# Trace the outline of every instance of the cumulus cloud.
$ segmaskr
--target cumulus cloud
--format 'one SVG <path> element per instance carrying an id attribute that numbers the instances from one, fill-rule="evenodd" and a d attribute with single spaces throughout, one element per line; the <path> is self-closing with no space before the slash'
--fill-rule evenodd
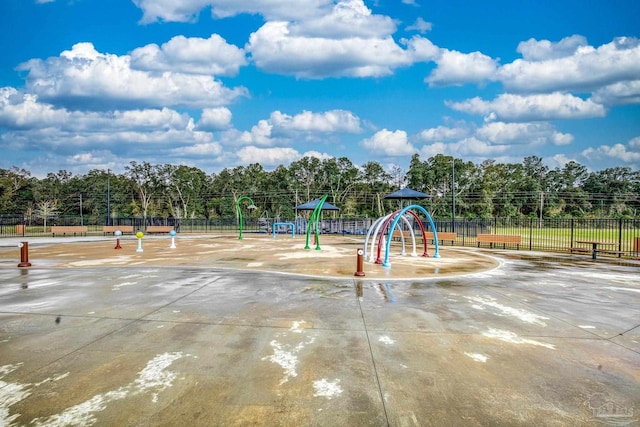
<path id="1" fill-rule="evenodd" d="M 291 23 L 289 27 L 290 34 L 294 36 L 339 39 L 356 38 L 373 39 L 386 37 L 396 31 L 396 25 L 390 17 L 372 14 L 371 10 L 367 8 L 362 0 L 344 0 L 336 3 L 330 12 L 313 18 Z"/>
<path id="2" fill-rule="evenodd" d="M 472 136 L 455 142 L 449 143 L 438 142 L 433 144 L 427 144 L 420 148 L 419 152 L 421 156 L 426 157 L 434 156 L 437 154 L 447 153 L 465 158 L 473 157 L 484 158 L 491 158 L 509 151 L 510 145 L 496 145 Z"/>
<path id="3" fill-rule="evenodd" d="M 36 95 L 20 93 L 16 88 L 5 87 L 0 89 L 0 127 L 8 129 L 16 129 L 36 127 L 43 127 L 54 126 L 67 121 L 70 115 L 65 109 L 55 109 L 52 105 L 39 103 Z"/>
<path id="4" fill-rule="evenodd" d="M 357 133 L 361 132 L 360 119 L 351 112 L 343 110 L 334 110 L 321 113 L 315 113 L 308 110 L 293 116 L 276 111 L 271 114 L 270 121 L 274 128 L 274 132 L 285 134 L 302 132 L 325 133 Z"/>
<path id="5" fill-rule="evenodd" d="M 139 132 L 159 130 L 182 129 L 193 130 L 193 120 L 189 115 L 167 108 L 157 109 L 119 110 L 104 112 L 95 112 L 71 111 L 64 108 L 57 108 L 50 104 L 39 102 L 35 95 L 21 94 L 13 88 L 1 88 L 0 93 L 0 126 L 13 130 L 28 129 L 32 130 L 41 129 L 57 129 L 63 132 L 81 133 L 86 132 L 90 133 L 97 129 L 104 131 L 134 131 Z"/>
<path id="6" fill-rule="evenodd" d="M 269 119 L 262 119 L 248 131 L 241 132 L 233 129 L 223 134 L 223 140 L 231 141 L 235 144 L 269 146 L 279 143 L 288 143 L 298 139 L 311 140 L 317 140 L 324 135 L 343 134 L 353 134 L 362 132 L 359 118 L 349 111 L 341 110 L 332 110 L 324 112 L 318 112 L 304 111 L 295 115 L 290 115 L 277 111 L 272 112 Z"/>
<path id="7" fill-rule="evenodd" d="M 640 40 L 633 37 L 620 37 L 597 48 L 585 45 L 578 35 L 555 44 L 530 40 L 519 46 L 519 50 L 525 55 L 525 59 L 519 59 L 502 67 L 497 73 L 497 77 L 509 91 L 527 92 L 566 91 L 566 90 L 591 91 L 601 87 L 629 80 L 637 80 L 640 73 Z"/>
<path id="8" fill-rule="evenodd" d="M 220 130 L 229 128 L 231 125 L 232 113 L 227 107 L 219 107 L 217 108 L 206 108 L 202 110 L 201 117 L 197 125 L 199 129 L 214 130 Z"/>
<path id="9" fill-rule="evenodd" d="M 418 136 L 422 141 L 427 142 L 437 142 L 451 140 L 461 139 L 469 135 L 469 130 L 465 127 L 455 127 L 437 126 L 439 127 L 422 130 Z"/>
<path id="10" fill-rule="evenodd" d="M 485 125 L 477 130 L 476 135 L 482 139 L 493 144 L 526 144 L 543 145 L 549 143 L 556 145 L 566 145 L 571 143 L 573 139 L 573 135 L 560 133 L 550 124 L 545 122 L 527 123 L 515 123 L 493 122 Z"/>
<path id="11" fill-rule="evenodd" d="M 254 163 L 258 163 L 269 166 L 276 166 L 280 164 L 288 164 L 301 158 L 302 157 L 298 151 L 292 148 L 288 147 L 261 148 L 253 146 L 248 146 L 239 150 L 237 154 L 239 159 L 245 164 Z"/>
<path id="12" fill-rule="evenodd" d="M 519 43 L 517 50 L 522 56 L 524 60 L 531 61 L 541 61 L 560 58 L 564 58 L 573 55 L 578 49 L 587 45 L 587 41 L 585 37 L 578 35 L 574 35 L 569 37 L 564 38 L 560 41 L 555 43 L 548 40 L 537 40 L 532 38 L 524 42 Z"/>
<path id="13" fill-rule="evenodd" d="M 292 35 L 287 22 L 268 22 L 251 35 L 246 48 L 251 54 L 256 66 L 268 72 L 292 75 L 301 78 L 316 78 L 346 76 L 353 77 L 374 77 L 390 75 L 394 68 L 410 65 L 413 61 L 412 52 L 403 49 L 389 36 L 382 38 L 369 39 L 360 37 L 354 37 L 338 39 Z"/>
<path id="14" fill-rule="evenodd" d="M 180 157 L 192 157 L 196 158 L 207 157 L 214 157 L 218 156 L 222 154 L 223 150 L 222 146 L 217 142 L 206 142 L 208 143 L 203 143 L 185 146 L 183 147 L 171 149 L 170 152 L 173 156 Z"/>
<path id="15" fill-rule="evenodd" d="M 618 164 L 622 163 L 631 167 L 636 168 L 640 167 L 640 137 L 637 137 L 630 140 L 626 145 L 619 143 L 612 145 L 603 145 L 594 148 L 592 147 L 585 149 L 581 154 L 586 158 L 595 163 L 599 164 L 608 163 Z"/>
<path id="16" fill-rule="evenodd" d="M 318 15 L 319 11 L 327 8 L 332 4 L 332 0 L 297 0 L 294 8 L 290 2 L 279 0 L 182 0 L 178 1 L 172 0 L 133 0 L 134 4 L 143 11 L 143 16 L 140 22 L 145 24 L 158 21 L 173 22 L 192 22 L 197 19 L 201 10 L 210 7 L 212 16 L 219 18 L 229 17 L 244 13 L 251 14 L 259 14 L 270 20 L 279 19 L 301 19 Z"/>
<path id="17" fill-rule="evenodd" d="M 592 99 L 596 102 L 609 105 L 640 104 L 640 80 L 633 80 L 629 81 L 619 82 L 600 88 L 593 93 Z"/>
<path id="18" fill-rule="evenodd" d="M 390 156 L 399 156 L 410 155 L 416 152 L 416 150 L 408 141 L 407 133 L 403 130 L 391 131 L 384 129 L 371 136 L 371 138 L 365 139 L 360 143 L 361 146 L 368 150 Z"/>
<path id="19" fill-rule="evenodd" d="M 53 57 L 46 60 L 34 59 L 20 65 L 19 70 L 28 71 L 26 81 L 28 90 L 44 101 L 71 108 L 80 106 L 96 110 L 105 109 L 167 106 L 210 107 L 225 105 L 242 96 L 246 96 L 247 92 L 245 88 L 228 89 L 210 76 L 181 74 L 167 71 L 162 73 L 150 73 L 132 69 L 130 65 L 130 55 L 121 56 L 99 53 L 91 43 L 78 43 L 69 51 L 62 52 L 59 57 Z"/>
<path id="20" fill-rule="evenodd" d="M 167 71 L 190 74 L 202 74 L 232 76 L 237 74 L 240 67 L 246 65 L 247 61 L 243 50 L 226 42 L 221 36 L 214 34 L 207 39 L 199 38 L 189 38 L 182 36 L 173 37 L 170 41 L 159 46 L 155 44 L 151 44 L 135 49 L 131 53 L 131 68 L 146 71 Z"/>
<path id="21" fill-rule="evenodd" d="M 406 29 L 408 31 L 417 31 L 424 34 L 432 29 L 432 25 L 431 23 L 426 21 L 422 18 L 418 17 L 414 23 L 414 24 L 407 26 Z"/>
<path id="22" fill-rule="evenodd" d="M 479 52 L 463 53 L 446 49 L 441 49 L 440 56 L 436 59 L 437 67 L 425 80 L 430 86 L 460 85 L 468 83 L 481 83 L 495 79 L 495 77 L 498 65 L 498 61 L 490 57 Z"/>
<path id="23" fill-rule="evenodd" d="M 525 121 L 567 119 L 579 119 L 605 116 L 606 112 L 605 108 L 591 100 L 584 100 L 571 94 L 555 92 L 556 93 L 532 95 L 502 94 L 492 101 L 485 101 L 478 97 L 459 102 L 446 101 L 446 105 L 455 110 L 473 114 L 484 115 L 487 121 Z"/>

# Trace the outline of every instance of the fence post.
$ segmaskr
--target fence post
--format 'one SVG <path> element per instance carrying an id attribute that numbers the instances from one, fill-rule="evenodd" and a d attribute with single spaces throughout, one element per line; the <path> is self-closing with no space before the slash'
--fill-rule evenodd
<path id="1" fill-rule="evenodd" d="M 623 219 L 621 218 L 618 219 L 619 225 L 618 229 L 619 233 L 618 250 L 620 253 L 622 250 L 622 232 L 623 226 L 622 228 L 623 223 Z M 621 253 L 620 254 L 619 252 L 618 257 L 621 257 Z"/>
<path id="2" fill-rule="evenodd" d="M 533 235 L 532 237 L 533 223 L 533 219 L 531 218 L 529 218 L 529 223 L 530 221 L 529 227 L 530 231 L 529 236 L 529 249 L 531 252 L 532 248 L 532 241 Z M 542 222 L 541 224 L 540 223 L 542 229 Z"/>
<path id="3" fill-rule="evenodd" d="M 575 219 L 571 218 L 570 223 L 570 227 L 571 231 L 570 234 L 570 247 L 573 247 L 574 245 L 574 220 Z"/>

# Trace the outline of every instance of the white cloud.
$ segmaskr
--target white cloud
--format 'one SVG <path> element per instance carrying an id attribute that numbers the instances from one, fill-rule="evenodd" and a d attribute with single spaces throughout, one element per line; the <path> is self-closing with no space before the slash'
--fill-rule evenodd
<path id="1" fill-rule="evenodd" d="M 227 107 L 219 107 L 217 108 L 206 108 L 202 110 L 201 118 L 198 124 L 198 129 L 215 130 L 228 129 L 231 125 L 232 113 Z"/>
<path id="2" fill-rule="evenodd" d="M 633 80 L 629 81 L 619 82 L 600 88 L 593 93 L 592 99 L 596 102 L 608 105 L 640 104 L 640 80 Z"/>
<path id="3" fill-rule="evenodd" d="M 193 157 L 198 158 L 207 156 L 211 156 L 213 157 L 221 155 L 223 151 L 222 147 L 219 143 L 215 142 L 209 142 L 207 143 L 196 144 L 192 145 L 178 148 L 171 149 L 171 154 L 177 157 Z"/>
<path id="4" fill-rule="evenodd" d="M 13 88 L 5 87 L 0 89 L 0 127 L 12 129 L 53 126 L 63 122 L 67 121 L 70 114 L 64 109 L 55 109 L 52 105 L 39 103 L 36 96 L 29 94 L 22 94 Z"/>
<path id="5" fill-rule="evenodd" d="M 19 69 L 28 71 L 27 80 L 27 89 L 44 101 L 67 106 L 81 106 L 92 109 L 109 109 L 127 107 L 170 106 L 209 107 L 227 105 L 240 96 L 246 96 L 247 92 L 245 88 L 228 89 L 209 76 L 184 74 L 168 72 L 157 74 L 134 70 L 130 67 L 130 57 L 98 53 L 91 43 L 78 43 L 69 51 L 62 52 L 60 56 L 44 60 L 34 59 L 22 64 Z"/>
<path id="6" fill-rule="evenodd" d="M 519 47 L 522 52 L 536 60 L 519 59 L 509 64 L 504 65 L 498 72 L 498 77 L 508 91 L 524 91 L 533 92 L 574 90 L 589 91 L 612 84 L 630 80 L 637 80 L 640 73 L 640 41 L 633 37 L 621 37 L 614 40 L 597 48 L 583 45 L 578 36 L 573 36 L 562 47 L 551 45 L 546 51 L 540 48 L 542 42 L 527 42 Z M 571 56 L 561 56 L 567 54 L 570 49 L 575 49 Z"/>
<path id="7" fill-rule="evenodd" d="M 494 122 L 486 124 L 476 132 L 476 136 L 493 144 L 534 144 L 538 145 L 550 143 L 556 145 L 566 145 L 571 143 L 573 139 L 571 135 L 559 133 L 551 124 L 545 122 L 527 123 L 514 123 Z"/>
<path id="8" fill-rule="evenodd" d="M 169 42 L 165 43 L 160 47 L 156 44 L 151 44 L 133 50 L 131 54 L 131 68 L 146 71 L 168 71 L 180 73 L 234 76 L 238 73 L 239 68 L 248 64 L 243 50 L 226 42 L 223 38 L 213 33 L 208 39 L 198 38 L 189 38 L 182 36 L 173 37 Z"/>
<path id="9" fill-rule="evenodd" d="M 470 130 L 465 127 L 454 127 L 454 128 L 443 126 L 439 126 L 437 127 L 424 130 L 419 133 L 419 137 L 422 141 L 427 142 L 437 142 L 441 141 L 461 139 L 469 135 Z"/>
<path id="10" fill-rule="evenodd" d="M 269 146 L 275 144 L 271 134 L 273 125 L 267 120 L 259 120 L 257 124 L 252 127 L 250 131 L 240 131 L 234 128 L 224 131 L 221 136 L 221 142 L 226 145 L 256 145 Z"/>
<path id="11" fill-rule="evenodd" d="M 313 18 L 295 22 L 288 26 L 292 36 L 327 38 L 334 39 L 360 38 L 367 39 L 385 38 L 396 31 L 396 26 L 393 20 L 387 16 L 371 14 L 371 10 L 367 8 L 362 0 L 344 0 L 336 3 L 330 12 Z"/>
<path id="12" fill-rule="evenodd" d="M 317 158 L 321 160 L 327 160 L 335 157 L 327 153 L 323 153 L 316 151 L 311 150 L 313 151 L 308 151 L 302 154 L 301 158 L 304 157 L 313 157 Z"/>
<path id="13" fill-rule="evenodd" d="M 254 163 L 259 163 L 263 165 L 274 166 L 281 164 L 288 164 L 301 158 L 300 153 L 295 149 L 288 147 L 260 148 L 253 146 L 248 146 L 239 150 L 237 154 L 239 159 L 245 164 Z"/>
<path id="14" fill-rule="evenodd" d="M 489 120 L 518 121 L 550 120 L 559 119 L 577 119 L 599 117 L 605 116 L 606 110 L 602 105 L 596 103 L 589 99 L 585 100 L 570 94 L 556 92 L 551 94 L 530 95 L 502 94 L 492 101 L 485 101 L 477 97 L 460 102 L 447 101 L 446 105 L 455 110 L 473 114 L 482 114 Z"/>
<path id="15" fill-rule="evenodd" d="M 522 54 L 523 58 L 528 61 L 541 61 L 567 57 L 572 55 L 581 47 L 587 46 L 587 42 L 585 37 L 578 35 L 574 35 L 569 37 L 564 38 L 559 42 L 555 43 L 548 40 L 537 40 L 532 38 L 524 42 L 518 43 L 517 51 Z"/>
<path id="16" fill-rule="evenodd" d="M 275 110 L 271 115 L 270 121 L 275 130 L 326 133 L 334 133 L 338 132 L 351 133 L 357 133 L 361 132 L 360 121 L 353 113 L 343 110 L 332 110 L 322 113 L 316 113 L 309 111 L 304 111 L 294 116 L 288 115 Z"/>
<path id="17" fill-rule="evenodd" d="M 611 146 L 607 145 L 602 145 L 595 148 L 591 147 L 586 149 L 581 153 L 584 157 L 597 164 L 614 161 L 614 164 L 618 164 L 622 163 L 630 166 L 636 168 L 640 167 L 640 147 L 638 143 L 638 138 L 634 138 L 628 145 L 618 143 Z"/>
<path id="18" fill-rule="evenodd" d="M 370 138 L 364 140 L 359 144 L 363 147 L 378 154 L 393 156 L 399 156 L 410 155 L 416 152 L 416 150 L 408 141 L 407 134 L 405 131 L 399 130 L 393 132 L 383 129 Z"/>
<path id="19" fill-rule="evenodd" d="M 421 147 L 419 152 L 422 157 L 430 157 L 439 154 L 447 153 L 464 158 L 476 157 L 481 158 L 492 158 L 499 154 L 507 152 L 512 148 L 508 145 L 496 145 L 474 137 L 468 137 L 453 143 L 446 144 L 441 142 L 425 145 Z"/>
<path id="20" fill-rule="evenodd" d="M 322 9 L 326 9 L 332 4 L 332 0 L 297 0 L 294 8 L 290 2 L 279 0 L 150 0 L 133 0 L 134 4 L 144 12 L 140 23 L 151 23 L 156 21 L 177 22 L 191 22 L 197 19 L 200 11 L 205 8 L 210 7 L 213 16 L 220 18 L 229 17 L 244 13 L 251 14 L 259 14 L 270 20 L 277 19 L 300 19 L 312 16 L 317 16 Z"/>
<path id="21" fill-rule="evenodd" d="M 461 85 L 467 83 L 481 83 L 495 79 L 495 75 L 497 70 L 498 62 L 490 57 L 479 52 L 474 52 L 466 54 L 456 51 L 441 49 L 440 57 L 436 59 L 437 67 L 425 80 L 432 86 L 453 85 Z"/>
<path id="22" fill-rule="evenodd" d="M 424 34 L 432 29 L 432 25 L 431 23 L 426 21 L 422 18 L 418 17 L 415 22 L 415 23 L 411 25 L 406 27 L 407 32 L 408 31 L 412 31 L 414 30 Z"/>
<path id="23" fill-rule="evenodd" d="M 292 75 L 301 78 L 316 78 L 344 76 L 355 77 L 374 77 L 390 75 L 394 68 L 410 65 L 413 61 L 413 51 L 406 51 L 396 44 L 391 36 L 380 38 L 370 38 L 354 37 L 337 39 L 316 37 L 309 37 L 292 35 L 287 22 L 268 22 L 252 34 L 246 47 L 257 67 L 268 72 Z"/>

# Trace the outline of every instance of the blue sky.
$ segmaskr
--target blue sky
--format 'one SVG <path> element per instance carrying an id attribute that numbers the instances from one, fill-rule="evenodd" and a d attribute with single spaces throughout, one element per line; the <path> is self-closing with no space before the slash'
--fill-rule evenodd
<path id="1" fill-rule="evenodd" d="M 406 170 L 414 152 L 424 160 L 439 153 L 479 163 L 490 158 L 500 162 L 521 162 L 525 156 L 539 155 L 551 169 L 574 159 L 594 171 L 617 166 L 640 167 L 640 3 L 636 0 L 439 1 L 409 0 L 1 0 L 0 5 L 1 50 L 0 61 L 0 168 L 21 167 L 40 177 L 62 169 L 81 175 L 95 168 L 122 172 L 129 161 L 196 165 L 207 173 L 257 162 L 269 170 L 307 156 L 348 158 L 358 165 L 374 160 L 388 168 L 395 165 Z"/>

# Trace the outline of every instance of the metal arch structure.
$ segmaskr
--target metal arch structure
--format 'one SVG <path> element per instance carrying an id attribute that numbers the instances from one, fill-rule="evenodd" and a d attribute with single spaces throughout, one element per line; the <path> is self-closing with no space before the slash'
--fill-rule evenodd
<path id="1" fill-rule="evenodd" d="M 364 253 L 366 255 L 368 251 L 370 237 L 372 237 L 371 251 L 369 262 L 381 263 L 374 259 L 375 243 L 381 228 L 385 226 L 385 223 L 388 227 L 389 218 L 399 211 L 394 212 L 394 213 L 378 218 L 370 228 L 365 238 Z M 410 231 L 412 240 L 413 248 L 412 256 L 417 256 L 415 238 L 415 234 L 408 220 L 403 217 L 403 219 L 407 225 Z M 401 233 L 402 249 L 402 255 L 405 255 L 405 242 L 404 235 Z M 378 252 L 378 260 L 380 257 L 380 252 Z M 380 245 L 380 239 L 378 245 Z"/>
<path id="2" fill-rule="evenodd" d="M 396 211 L 390 218 L 386 220 L 383 226 L 382 232 L 380 235 L 378 243 L 378 250 L 376 263 L 381 265 L 382 261 L 380 258 L 382 245 L 383 245 L 382 241 L 385 231 L 388 234 L 387 245 L 385 248 L 385 252 L 389 251 L 391 238 L 393 234 L 393 229 L 389 230 L 389 224 L 393 218 L 402 218 L 408 225 L 408 221 L 404 216 L 404 214 L 408 209 Z M 408 210 L 409 215 L 410 214 L 417 220 L 421 230 L 423 238 L 423 244 L 424 250 L 422 256 L 424 257 L 428 257 L 427 246 L 426 238 L 424 238 L 425 234 L 425 230 L 423 225 L 418 216 L 412 210 Z M 400 232 L 403 243 L 403 249 L 404 247 L 404 236 Z M 415 251 L 415 236 L 414 238 L 414 253 Z M 413 231 L 411 227 L 410 229 L 413 236 Z M 388 258 L 388 255 L 385 256 Z"/>
<path id="3" fill-rule="evenodd" d="M 396 227 L 400 217 L 406 212 L 412 209 L 416 209 L 422 212 L 427 218 L 431 226 L 434 236 L 434 240 L 435 252 L 432 258 L 439 258 L 439 247 L 436 227 L 431 217 L 427 211 L 422 206 L 416 205 L 411 205 L 407 207 L 402 209 L 399 214 L 396 215 L 393 221 L 389 230 L 389 235 L 393 235 L 392 234 Z M 383 267 L 392 267 L 388 259 L 389 255 L 391 240 L 389 239 L 386 243 L 385 254 L 385 258 L 382 264 Z"/>

